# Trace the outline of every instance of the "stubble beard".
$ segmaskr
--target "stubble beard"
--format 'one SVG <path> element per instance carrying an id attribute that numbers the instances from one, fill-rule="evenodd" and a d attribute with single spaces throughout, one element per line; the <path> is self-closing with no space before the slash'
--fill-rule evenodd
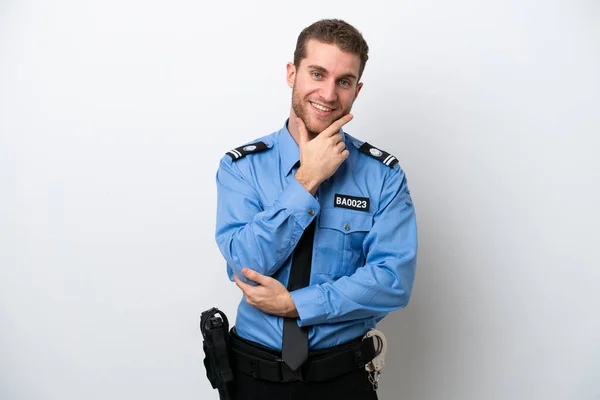
<path id="1" fill-rule="evenodd" d="M 307 117 L 305 110 L 302 106 L 302 100 L 296 95 L 295 84 L 292 91 L 292 109 L 297 117 L 301 119 L 303 122 L 311 139 L 316 137 L 321 132 L 315 130 L 313 126 L 311 126 Z M 335 121 L 340 118 L 350 113 L 349 109 L 347 110 L 343 110 L 341 114 L 332 118 L 328 125 L 331 125 Z M 307 100 L 307 107 L 312 107 L 308 102 Z"/>

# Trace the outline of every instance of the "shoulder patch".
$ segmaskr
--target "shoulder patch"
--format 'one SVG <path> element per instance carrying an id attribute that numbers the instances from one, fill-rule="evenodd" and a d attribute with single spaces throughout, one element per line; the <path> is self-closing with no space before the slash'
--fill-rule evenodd
<path id="1" fill-rule="evenodd" d="M 244 157 L 249 154 L 256 153 L 263 151 L 268 149 L 268 146 L 264 142 L 260 141 L 258 142 L 252 143 L 241 146 L 226 153 L 228 155 L 232 158 L 232 161 L 236 161 Z"/>
<path id="2" fill-rule="evenodd" d="M 360 151 L 378 160 L 389 167 L 392 168 L 398 161 L 396 157 L 384 151 L 374 147 L 365 141 L 358 149 Z"/>

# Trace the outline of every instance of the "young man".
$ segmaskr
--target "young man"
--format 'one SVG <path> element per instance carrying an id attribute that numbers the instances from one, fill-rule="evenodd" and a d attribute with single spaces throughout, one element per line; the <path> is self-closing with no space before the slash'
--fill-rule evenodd
<path id="1" fill-rule="evenodd" d="M 408 304 L 415 273 L 417 244 L 415 215 L 405 176 L 395 157 L 345 133 L 341 127 L 352 119 L 351 108 L 363 85 L 360 80 L 368 55 L 368 47 L 362 36 L 354 27 L 341 20 L 321 20 L 304 29 L 298 39 L 293 62 L 287 64 L 287 83 L 292 89 L 292 103 L 289 118 L 280 130 L 231 151 L 222 159 L 217 173 L 218 201 L 216 240 L 227 263 L 227 272 L 243 293 L 231 342 L 232 358 L 235 371 L 235 399 L 376 399 L 377 395 L 364 367 L 375 356 L 372 341 L 361 338 L 388 313 Z"/>

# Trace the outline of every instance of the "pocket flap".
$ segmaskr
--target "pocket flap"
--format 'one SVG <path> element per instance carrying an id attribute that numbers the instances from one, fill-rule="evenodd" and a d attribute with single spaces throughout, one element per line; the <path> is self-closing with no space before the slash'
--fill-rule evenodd
<path id="1" fill-rule="evenodd" d="M 322 209 L 319 218 L 319 227 L 321 228 L 334 229 L 345 234 L 362 231 L 368 232 L 372 228 L 373 214 L 362 212 L 339 209 Z"/>

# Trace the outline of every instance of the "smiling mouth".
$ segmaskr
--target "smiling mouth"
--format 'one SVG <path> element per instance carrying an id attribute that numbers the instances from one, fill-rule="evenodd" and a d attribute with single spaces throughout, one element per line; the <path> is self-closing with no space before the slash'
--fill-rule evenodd
<path id="1" fill-rule="evenodd" d="M 316 109 L 323 112 L 329 112 L 333 110 L 332 108 L 329 108 L 319 104 L 318 103 L 310 102 L 311 105 Z"/>

